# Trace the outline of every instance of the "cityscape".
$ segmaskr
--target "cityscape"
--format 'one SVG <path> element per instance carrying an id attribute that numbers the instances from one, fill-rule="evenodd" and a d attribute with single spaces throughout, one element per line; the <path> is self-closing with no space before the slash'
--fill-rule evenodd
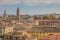
<path id="1" fill-rule="evenodd" d="M 52 14 L 38 15 L 39 14 L 35 15 L 31 15 L 33 16 L 27 14 L 25 15 L 21 15 L 20 12 L 19 8 L 17 6 L 16 15 L 9 15 L 5 12 L 7 12 L 5 9 L 3 14 L 4 15 L 0 16 L 0 38 L 2 38 L 4 40 L 60 40 L 60 14 L 55 14 L 57 13 Z"/>
<path id="2" fill-rule="evenodd" d="M 60 0 L 0 0 L 0 40 L 60 40 Z"/>

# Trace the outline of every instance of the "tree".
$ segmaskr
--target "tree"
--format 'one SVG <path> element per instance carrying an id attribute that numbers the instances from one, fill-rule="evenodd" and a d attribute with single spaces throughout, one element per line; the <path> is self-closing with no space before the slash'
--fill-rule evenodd
<path id="1" fill-rule="evenodd" d="M 55 17 L 51 15 L 47 16 L 47 15 L 42 18 L 44 19 L 54 19 Z"/>

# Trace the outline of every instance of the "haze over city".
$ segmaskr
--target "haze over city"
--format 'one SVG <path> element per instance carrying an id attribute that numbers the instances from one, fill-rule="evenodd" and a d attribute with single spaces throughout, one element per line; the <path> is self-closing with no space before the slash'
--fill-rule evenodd
<path id="1" fill-rule="evenodd" d="M 55 13 L 60 14 L 60 0 L 0 0 L 0 15 L 4 13 L 3 12 L 5 9 L 7 12 L 7 14 L 15 14 L 16 12 L 17 7 L 19 7 L 21 15 L 22 14 L 31 14 L 29 15 L 38 14 L 44 14 Z"/>
<path id="2" fill-rule="evenodd" d="M 0 40 L 60 40 L 60 0 L 0 0 Z"/>

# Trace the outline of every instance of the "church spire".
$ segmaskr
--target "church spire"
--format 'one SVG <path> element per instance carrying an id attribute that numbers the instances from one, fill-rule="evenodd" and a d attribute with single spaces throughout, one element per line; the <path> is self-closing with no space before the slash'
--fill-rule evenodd
<path id="1" fill-rule="evenodd" d="M 20 17 L 19 11 L 19 7 L 17 7 L 17 13 L 16 16 L 18 22 L 19 20 L 19 15 Z"/>
<path id="2" fill-rule="evenodd" d="M 4 10 L 3 19 L 7 19 L 5 18 L 7 17 L 6 10 Z"/>

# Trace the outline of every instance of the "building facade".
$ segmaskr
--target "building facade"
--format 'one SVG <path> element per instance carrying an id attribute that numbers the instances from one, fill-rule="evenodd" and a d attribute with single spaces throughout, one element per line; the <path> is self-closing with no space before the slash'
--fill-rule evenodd
<path id="1" fill-rule="evenodd" d="M 35 20 L 36 25 L 38 25 L 44 27 L 44 26 L 47 27 L 59 27 L 60 25 L 60 20 Z"/>
<path id="2" fill-rule="evenodd" d="M 59 32 L 60 29 L 55 27 L 31 27 L 33 28 L 29 28 L 27 31 L 28 34 L 31 34 L 31 36 L 36 38 L 39 39 L 43 37 L 45 37 L 49 35 L 50 34 L 56 34 L 54 35 L 60 34 L 60 30 Z"/>

